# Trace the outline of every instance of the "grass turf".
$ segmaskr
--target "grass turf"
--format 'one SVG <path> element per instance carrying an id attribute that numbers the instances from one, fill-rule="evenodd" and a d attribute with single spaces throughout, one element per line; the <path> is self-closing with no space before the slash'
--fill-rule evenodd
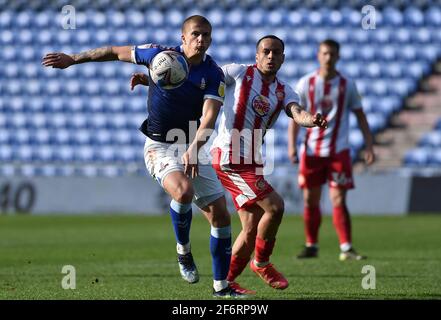
<path id="1" fill-rule="evenodd" d="M 175 257 L 175 243 L 169 216 L 156 216 L 152 217 L 123 215 L 91 216 L 0 216 L 0 299 L 211 299 L 211 260 L 209 252 L 209 225 L 199 214 L 194 217 L 191 234 L 193 253 L 201 275 L 200 283 L 189 285 L 180 278 Z M 303 261 L 294 258 L 301 248 L 303 241 L 303 226 L 300 216 L 286 215 L 280 228 L 272 261 L 291 283 L 288 289 L 281 291 L 272 289 L 265 284 L 247 268 L 237 280 L 245 287 L 257 290 L 256 299 L 441 299 L 441 252 L 440 245 L 441 215 L 420 215 L 399 217 L 375 216 L 353 216 L 354 244 L 359 252 L 368 256 L 368 260 L 342 262 L 338 261 L 338 247 L 336 235 L 330 217 L 324 217 L 320 235 L 320 258 Z M 61 283 L 64 276 L 61 272 L 63 265 L 73 265 L 76 270 L 76 290 L 62 290 Z M 376 272 L 376 290 L 364 290 L 361 285 L 364 275 L 360 272 L 365 264 L 374 265 Z M 240 223 L 235 216 L 233 222 L 233 237 L 238 234 Z"/>

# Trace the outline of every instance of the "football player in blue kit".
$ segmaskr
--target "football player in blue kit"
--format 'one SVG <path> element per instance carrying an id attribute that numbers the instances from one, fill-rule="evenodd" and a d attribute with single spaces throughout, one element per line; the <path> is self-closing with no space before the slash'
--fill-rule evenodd
<path id="1" fill-rule="evenodd" d="M 198 154 L 204 152 L 203 146 L 207 139 L 207 132 L 213 129 L 224 98 L 224 76 L 222 71 L 206 52 L 211 43 L 211 24 L 205 17 L 194 15 L 186 19 L 182 26 L 182 44 L 173 49 L 151 44 L 136 46 L 105 47 L 91 50 L 78 54 L 50 53 L 45 55 L 42 62 L 43 66 L 63 69 L 75 64 L 118 60 L 148 66 L 156 54 L 165 50 L 174 50 L 180 52 L 185 56 L 190 68 L 188 78 L 179 88 L 164 90 L 156 85 L 149 78 L 148 117 L 143 123 L 140 129 L 146 136 L 144 151 L 145 163 L 150 174 L 171 197 L 170 212 L 177 242 L 177 254 L 179 267 L 182 278 L 190 283 L 198 283 L 199 275 L 193 259 L 189 237 L 192 218 L 192 202 L 199 207 L 211 224 L 210 249 L 212 257 L 213 281 L 213 296 L 218 297 L 240 297 L 245 296 L 228 285 L 227 278 L 231 256 L 231 224 L 223 189 L 209 161 L 198 166 Z M 198 126 L 194 139 L 190 136 L 191 121 Z"/>

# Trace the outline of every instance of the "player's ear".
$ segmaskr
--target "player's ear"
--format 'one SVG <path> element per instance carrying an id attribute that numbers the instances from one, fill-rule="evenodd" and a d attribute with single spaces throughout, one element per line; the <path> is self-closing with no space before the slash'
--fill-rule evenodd
<path id="1" fill-rule="evenodd" d="M 184 34 L 182 34 L 181 37 L 182 43 L 185 44 L 186 43 Z"/>

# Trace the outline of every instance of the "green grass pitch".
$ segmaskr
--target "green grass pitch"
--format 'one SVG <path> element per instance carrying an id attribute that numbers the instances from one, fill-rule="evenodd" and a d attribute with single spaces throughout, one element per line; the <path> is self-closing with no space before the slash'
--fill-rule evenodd
<path id="1" fill-rule="evenodd" d="M 154 217 L 125 215 L 87 216 L 34 216 L 0 215 L 0 299 L 211 299 L 211 261 L 209 251 L 209 225 L 198 213 L 193 220 L 191 237 L 194 257 L 201 275 L 200 283 L 189 285 L 180 278 L 175 257 L 175 244 L 170 219 L 167 215 Z M 320 235 L 321 249 L 319 258 L 302 262 L 294 258 L 301 248 L 303 241 L 303 228 L 300 216 L 286 215 L 281 225 L 272 259 L 273 263 L 283 272 L 290 282 L 290 287 L 282 291 L 272 289 L 265 284 L 247 268 L 237 280 L 244 286 L 258 291 L 255 299 L 441 299 L 441 215 L 421 215 L 396 217 L 376 216 L 353 216 L 354 244 L 359 252 L 368 256 L 368 260 L 339 262 L 337 239 L 330 217 L 324 217 Z M 362 267 L 368 264 L 374 266 L 376 273 L 376 289 L 366 290 L 362 288 Z M 64 290 L 61 285 L 64 275 L 61 268 L 65 265 L 74 265 L 76 272 L 76 290 Z M 233 237 L 237 235 L 240 223 L 234 214 L 233 221 Z"/>

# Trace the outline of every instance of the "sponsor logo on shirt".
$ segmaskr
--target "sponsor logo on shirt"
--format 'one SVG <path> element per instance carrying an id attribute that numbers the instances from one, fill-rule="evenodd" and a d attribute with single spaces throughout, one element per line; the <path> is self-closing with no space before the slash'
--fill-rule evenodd
<path id="1" fill-rule="evenodd" d="M 257 95 L 253 98 L 252 102 L 252 106 L 255 112 L 258 116 L 263 117 L 267 115 L 270 110 L 270 104 L 268 98 L 262 95 Z"/>
<path id="2" fill-rule="evenodd" d="M 201 79 L 200 89 L 203 90 L 206 88 L 206 82 L 204 78 Z"/>

